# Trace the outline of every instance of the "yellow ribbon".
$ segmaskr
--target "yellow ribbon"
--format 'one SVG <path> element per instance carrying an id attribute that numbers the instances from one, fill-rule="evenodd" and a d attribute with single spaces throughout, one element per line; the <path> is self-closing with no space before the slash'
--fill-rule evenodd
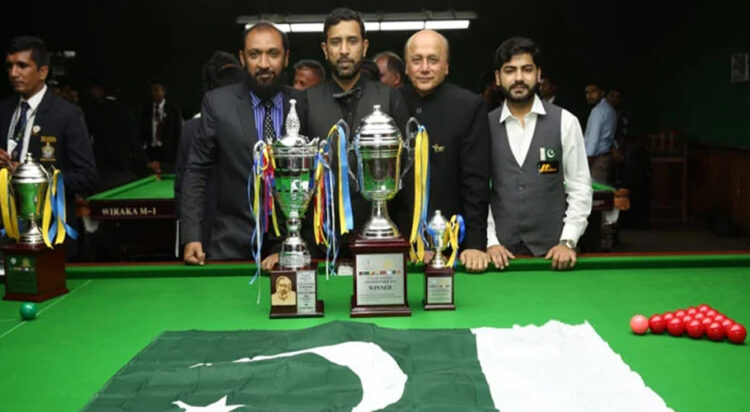
<path id="1" fill-rule="evenodd" d="M 412 261 L 422 262 L 424 257 L 425 245 L 422 237 L 419 231 L 419 225 L 422 215 L 422 209 L 424 205 L 427 186 L 429 158 L 429 138 L 425 128 L 421 128 L 416 137 L 415 147 L 414 172 L 414 204 L 412 226 L 410 237 L 410 257 Z M 416 252 L 413 246 L 416 245 Z M 399 155 L 401 148 L 399 147 Z"/>
<path id="2" fill-rule="evenodd" d="M 321 227 L 320 222 L 322 214 L 324 213 L 322 204 L 324 195 L 323 193 L 324 177 L 323 179 L 324 168 L 322 162 L 318 162 L 315 172 L 316 192 L 315 196 L 314 217 L 314 233 L 316 244 L 320 245 L 322 243 L 328 246 L 328 241 Z M 319 152 L 324 153 L 321 149 Z"/>
<path id="3" fill-rule="evenodd" d="M 0 207 L 3 225 L 9 238 L 19 241 L 20 235 L 16 210 L 10 184 L 10 174 L 8 168 L 0 169 Z"/>
<path id="4" fill-rule="evenodd" d="M 59 174 L 59 170 L 54 170 L 53 174 L 50 180 L 45 196 L 43 208 L 42 230 L 42 235 L 45 245 L 50 248 L 53 248 L 53 242 L 50 240 L 49 235 L 50 227 L 52 223 L 52 198 L 58 195 L 62 196 L 65 194 L 58 194 L 57 190 Z M 66 234 L 65 224 L 66 214 L 65 208 L 63 208 L 60 215 L 57 216 L 57 230 L 54 241 L 54 245 L 63 244 Z"/>
<path id="5" fill-rule="evenodd" d="M 457 216 L 454 214 L 449 222 L 448 229 L 445 233 L 444 236 L 448 238 L 443 240 L 448 241 L 452 249 L 450 257 L 447 263 L 447 267 L 453 267 L 454 263 L 459 247 L 458 243 L 460 231 L 460 227 L 458 223 Z"/>

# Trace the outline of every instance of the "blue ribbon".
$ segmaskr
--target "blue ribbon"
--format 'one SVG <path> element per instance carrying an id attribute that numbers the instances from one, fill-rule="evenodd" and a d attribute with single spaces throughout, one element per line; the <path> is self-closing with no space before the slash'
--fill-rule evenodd
<path id="1" fill-rule="evenodd" d="M 348 178 L 349 180 L 349 174 L 348 153 L 346 149 L 347 137 L 342 127 L 337 124 L 337 130 L 339 141 L 339 152 L 340 172 L 341 176 L 339 176 L 342 184 L 344 210 L 345 214 L 345 222 L 341 222 L 349 231 L 353 230 L 353 217 Z M 359 166 L 361 174 L 361 163 Z"/>
<path id="2" fill-rule="evenodd" d="M 247 189 L 249 210 L 255 222 L 250 241 L 251 253 L 256 264 L 256 271 L 248 283 L 252 286 L 261 273 L 261 255 L 263 239 L 264 227 L 263 211 L 265 202 L 260 201 L 258 213 L 253 209 L 254 193 L 254 181 L 257 174 L 262 173 L 260 162 L 261 162 L 262 155 L 255 157 L 253 164 L 253 170 L 248 179 Z"/>
<path id="3" fill-rule="evenodd" d="M 58 227 L 58 219 L 62 220 L 63 229 L 67 235 L 73 239 L 77 239 L 77 231 L 68 225 L 65 221 L 65 193 L 63 175 L 58 172 L 56 186 L 56 193 L 51 193 L 51 197 L 50 201 L 52 210 L 51 211 L 51 215 L 52 223 L 48 232 L 48 238 L 53 241 L 57 235 Z"/>

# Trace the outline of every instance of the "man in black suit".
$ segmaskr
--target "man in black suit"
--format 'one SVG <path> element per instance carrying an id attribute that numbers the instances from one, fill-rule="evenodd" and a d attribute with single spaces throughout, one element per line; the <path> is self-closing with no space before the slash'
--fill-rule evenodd
<path id="1" fill-rule="evenodd" d="M 84 195 L 93 193 L 97 184 L 97 173 L 94 157 L 82 111 L 76 106 L 51 93 L 47 88 L 45 81 L 49 72 L 49 55 L 43 40 L 34 37 L 20 36 L 12 40 L 6 56 L 6 66 L 11 86 L 17 94 L 0 101 L 0 144 L 0 167 L 7 167 L 14 171 L 29 152 L 47 168 L 53 166 L 63 172 L 67 192 L 69 221 L 74 216 L 71 212 L 74 205 L 73 198 L 75 194 Z"/>
<path id="2" fill-rule="evenodd" d="M 167 89 L 162 81 L 153 81 L 151 85 L 151 102 L 145 105 L 141 119 L 140 132 L 143 145 L 149 160 L 149 168 L 158 174 L 162 172 L 173 172 L 177 149 L 182 127 L 182 115 L 178 106 L 172 102 L 168 102 L 166 98 Z"/>
<path id="3" fill-rule="evenodd" d="M 184 250 L 184 261 L 190 264 L 204 264 L 207 257 L 212 260 L 250 259 L 250 243 L 253 226 L 253 219 L 249 209 L 247 186 L 253 163 L 253 147 L 259 139 L 276 139 L 283 135 L 284 121 L 289 110 L 289 98 L 298 99 L 297 110 L 304 130 L 304 108 L 298 91 L 284 85 L 283 72 L 288 63 L 289 49 L 287 36 L 270 23 L 261 22 L 245 30 L 239 57 L 247 72 L 245 82 L 220 88 L 207 92 L 202 103 L 201 124 L 193 142 L 184 173 L 181 212 L 181 237 L 186 244 Z M 217 208 L 209 245 L 203 245 L 201 238 L 201 223 L 204 212 L 206 185 L 212 170 L 216 177 L 217 197 Z"/>

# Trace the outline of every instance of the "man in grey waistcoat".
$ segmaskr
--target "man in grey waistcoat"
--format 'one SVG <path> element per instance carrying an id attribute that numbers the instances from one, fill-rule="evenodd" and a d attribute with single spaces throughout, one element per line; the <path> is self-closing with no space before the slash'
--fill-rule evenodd
<path id="1" fill-rule="evenodd" d="M 491 210 L 488 223 L 488 253 L 496 266 L 502 269 L 518 254 L 540 256 L 551 259 L 553 269 L 571 269 L 576 263 L 576 243 L 585 230 L 592 203 L 592 190 L 582 131 L 578 119 L 566 110 L 542 100 L 535 93 L 541 76 L 540 51 L 531 39 L 516 37 L 507 40 L 500 45 L 495 54 L 495 80 L 507 99 L 502 106 L 489 113 L 491 137 L 492 177 Z"/>

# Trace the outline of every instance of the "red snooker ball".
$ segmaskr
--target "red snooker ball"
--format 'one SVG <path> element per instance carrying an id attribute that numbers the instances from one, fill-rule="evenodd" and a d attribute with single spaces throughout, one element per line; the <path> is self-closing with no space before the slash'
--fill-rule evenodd
<path id="1" fill-rule="evenodd" d="M 666 323 L 662 316 L 658 314 L 653 314 L 649 320 L 649 326 L 652 333 L 659 334 L 663 333 L 666 328 Z"/>
<path id="2" fill-rule="evenodd" d="M 721 323 L 725 330 L 725 334 L 727 332 L 729 328 L 735 324 L 735 323 L 732 319 L 728 318 L 727 318 L 721 322 Z"/>
<path id="3" fill-rule="evenodd" d="M 710 318 L 711 317 L 707 317 L 700 320 L 704 328 L 708 327 L 710 324 L 714 322 L 714 319 Z"/>
<path id="4" fill-rule="evenodd" d="M 711 309 L 712 308 L 708 305 L 706 304 L 702 304 L 698 306 L 698 312 L 703 313 L 704 313 Z"/>
<path id="5" fill-rule="evenodd" d="M 687 314 L 685 310 L 681 309 L 679 309 L 674 312 L 674 316 L 678 318 L 682 318 L 683 317 Z"/>
<path id="6" fill-rule="evenodd" d="M 676 318 L 673 318 L 667 322 L 667 329 L 670 334 L 677 337 L 682 336 L 685 330 L 685 326 L 681 320 Z"/>
<path id="7" fill-rule="evenodd" d="M 726 316 L 720 313 L 713 317 L 715 319 L 713 320 L 720 323 L 723 322 L 726 318 Z"/>
<path id="8" fill-rule="evenodd" d="M 662 315 L 662 319 L 666 322 L 668 323 L 669 321 L 675 317 L 673 313 L 671 312 L 666 312 Z"/>
<path id="9" fill-rule="evenodd" d="M 630 321 L 630 326 L 632 331 L 637 334 L 641 335 L 646 333 L 649 327 L 649 321 L 644 315 L 637 314 L 632 317 Z"/>
<path id="10" fill-rule="evenodd" d="M 694 315 L 699 312 L 698 311 L 697 308 L 693 307 L 691 307 L 687 309 L 686 313 L 689 315 Z"/>
<path id="11" fill-rule="evenodd" d="M 747 335 L 746 330 L 744 326 L 740 324 L 735 324 L 727 330 L 726 335 L 729 341 L 733 343 L 739 344 L 743 343 Z"/>
<path id="12" fill-rule="evenodd" d="M 688 335 L 693 338 L 702 338 L 704 331 L 704 327 L 701 321 L 697 320 L 693 320 L 688 324 L 686 324 L 686 330 Z"/>
<path id="13" fill-rule="evenodd" d="M 715 321 L 709 325 L 705 330 L 705 332 L 709 339 L 716 341 L 720 341 L 724 338 L 725 334 L 725 330 L 721 323 Z"/>
<path id="14" fill-rule="evenodd" d="M 683 323 L 686 325 L 687 325 L 695 318 L 691 315 L 685 315 L 682 319 Z"/>
<path id="15" fill-rule="evenodd" d="M 714 318 L 718 313 L 717 311 L 713 309 L 709 309 L 709 310 L 705 312 L 706 316 Z"/>
<path id="16" fill-rule="evenodd" d="M 693 316 L 693 319 L 697 320 L 701 320 L 705 318 L 706 316 L 704 312 L 699 312 Z"/>

